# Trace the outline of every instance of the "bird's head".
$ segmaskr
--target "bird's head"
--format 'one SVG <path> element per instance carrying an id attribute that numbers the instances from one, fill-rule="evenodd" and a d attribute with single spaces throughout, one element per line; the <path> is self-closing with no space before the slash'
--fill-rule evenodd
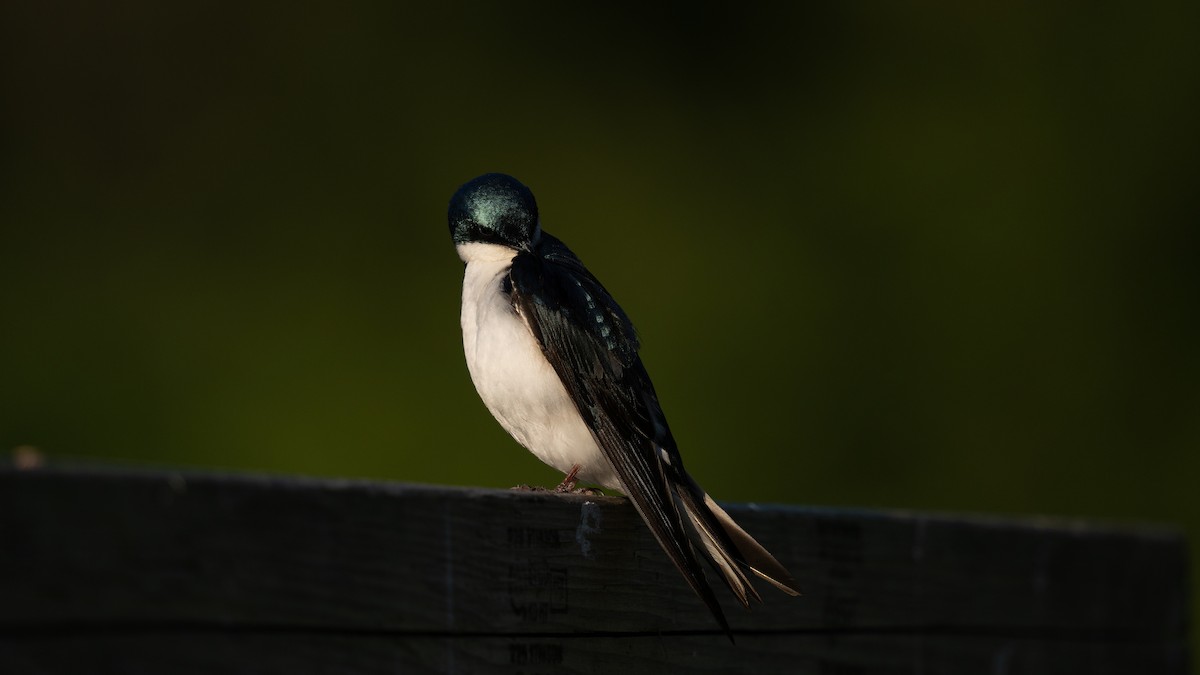
<path id="1" fill-rule="evenodd" d="M 497 245 L 517 250 L 529 250 L 540 234 L 538 211 L 535 199 L 529 188 L 511 176 L 499 173 L 487 173 L 462 185 L 450 200 L 448 214 L 449 229 L 454 242 L 461 248 L 465 244 L 484 244 Z"/>

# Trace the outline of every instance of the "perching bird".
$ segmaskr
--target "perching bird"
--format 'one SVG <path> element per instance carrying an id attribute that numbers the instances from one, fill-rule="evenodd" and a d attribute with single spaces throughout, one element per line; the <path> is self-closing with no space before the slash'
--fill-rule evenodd
<path id="1" fill-rule="evenodd" d="M 464 349 L 470 375 L 486 407 L 515 440 L 547 464 L 567 474 L 561 487 L 572 488 L 576 479 L 627 494 L 666 553 L 732 640 L 728 624 L 697 560 L 706 558 L 744 607 L 751 598 L 762 601 L 747 576 L 751 572 L 791 595 L 798 595 L 790 575 L 774 557 L 741 528 L 687 474 L 651 381 L 638 355 L 639 342 L 629 318 L 600 283 L 562 242 L 542 230 L 533 193 L 512 176 L 489 172 L 459 187 L 448 205 L 449 230 L 465 267 L 461 313 Z"/>

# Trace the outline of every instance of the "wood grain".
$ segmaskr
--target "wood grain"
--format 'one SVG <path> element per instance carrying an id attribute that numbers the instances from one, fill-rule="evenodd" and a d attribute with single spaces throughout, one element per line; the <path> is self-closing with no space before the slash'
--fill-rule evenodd
<path id="1" fill-rule="evenodd" d="M 764 603 L 749 612 L 723 596 L 738 644 L 732 646 L 668 561 L 626 500 L 386 483 L 143 471 L 41 469 L 0 472 L 0 673 L 378 673 L 411 672 L 488 673 L 712 672 L 717 673 L 1187 673 L 1186 637 L 1186 542 L 1172 530 L 1048 520 L 1017 520 L 826 508 L 729 505 L 729 512 L 790 568 L 805 595 L 792 599 L 762 584 Z"/>

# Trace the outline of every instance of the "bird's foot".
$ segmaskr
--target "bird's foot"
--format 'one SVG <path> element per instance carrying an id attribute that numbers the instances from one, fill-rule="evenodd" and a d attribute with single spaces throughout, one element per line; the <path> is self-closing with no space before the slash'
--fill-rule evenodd
<path id="1" fill-rule="evenodd" d="M 572 494 L 590 496 L 600 496 L 603 494 L 599 489 L 582 487 L 576 487 L 577 483 L 576 477 L 580 469 L 580 465 L 574 465 L 569 473 L 565 476 L 563 480 L 553 491 L 560 494 Z"/>
<path id="2" fill-rule="evenodd" d="M 559 485 L 554 488 L 549 488 L 538 486 L 531 486 L 526 484 L 522 484 L 509 488 L 514 491 L 533 492 L 551 492 L 559 494 L 572 494 L 590 496 L 603 496 L 602 491 L 596 488 L 576 487 L 577 483 L 576 476 L 580 469 L 579 465 L 574 465 Z"/>
<path id="3" fill-rule="evenodd" d="M 512 491 L 543 493 L 570 494 L 588 496 L 605 496 L 601 490 L 596 488 L 582 487 L 566 488 L 560 489 L 557 487 L 553 489 L 541 486 L 532 486 L 525 484 L 521 484 L 508 488 Z"/>
<path id="4" fill-rule="evenodd" d="M 576 463 L 566 475 L 562 481 L 553 491 L 557 493 L 571 493 L 575 492 L 576 484 L 576 477 L 581 466 Z"/>
<path id="5" fill-rule="evenodd" d="M 599 488 L 589 488 L 584 487 L 572 489 L 570 493 L 573 494 L 587 496 L 603 496 L 604 493 Z"/>

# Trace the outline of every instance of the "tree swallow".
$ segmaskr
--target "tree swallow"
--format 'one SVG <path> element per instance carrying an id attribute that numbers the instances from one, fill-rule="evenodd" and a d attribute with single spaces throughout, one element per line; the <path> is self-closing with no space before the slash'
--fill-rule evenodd
<path id="1" fill-rule="evenodd" d="M 486 407 L 513 438 L 547 464 L 567 474 L 560 488 L 573 488 L 575 479 L 620 491 L 629 497 L 665 552 L 732 640 L 728 623 L 697 559 L 704 557 L 743 605 L 761 598 L 747 577 L 750 572 L 790 595 L 799 595 L 790 574 L 769 552 L 740 527 L 686 472 L 650 379 L 638 355 L 639 342 L 631 321 L 601 283 L 561 241 L 542 230 L 533 192 L 511 176 L 489 172 L 461 186 L 449 201 L 449 229 L 464 267 L 461 320 L 466 361 L 475 386 Z"/>

